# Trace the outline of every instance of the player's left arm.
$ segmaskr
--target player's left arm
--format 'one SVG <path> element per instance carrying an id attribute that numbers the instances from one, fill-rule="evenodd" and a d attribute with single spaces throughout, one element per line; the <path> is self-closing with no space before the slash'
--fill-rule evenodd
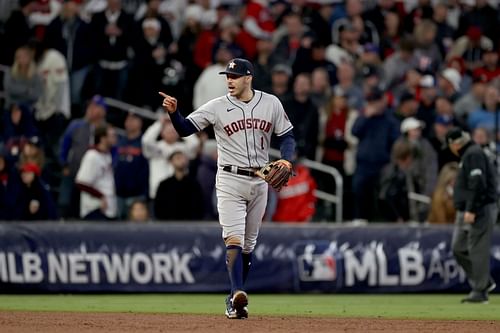
<path id="1" fill-rule="evenodd" d="M 288 117 L 281 103 L 277 97 L 273 96 L 274 110 L 275 111 L 274 116 L 274 132 L 277 136 L 279 141 L 278 142 L 280 147 L 281 159 L 284 159 L 290 162 L 294 159 L 296 144 L 293 133 L 293 126 Z"/>
<path id="2" fill-rule="evenodd" d="M 289 131 L 284 134 L 280 136 L 278 136 L 278 142 L 280 147 L 281 159 L 284 159 L 290 162 L 293 160 L 296 146 L 296 143 L 294 138 L 293 131 L 291 128 Z"/>

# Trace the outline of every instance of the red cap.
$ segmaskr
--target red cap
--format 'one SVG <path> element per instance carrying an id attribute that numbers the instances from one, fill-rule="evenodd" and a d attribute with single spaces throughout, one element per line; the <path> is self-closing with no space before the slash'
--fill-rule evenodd
<path id="1" fill-rule="evenodd" d="M 472 41 L 477 41 L 481 39 L 482 33 L 481 29 L 480 28 L 475 26 L 470 26 L 472 27 L 469 27 L 466 34 Z"/>
<path id="2" fill-rule="evenodd" d="M 41 171 L 40 167 L 36 164 L 31 162 L 28 162 L 24 164 L 20 167 L 21 172 L 33 172 L 35 175 L 40 176 L 41 172 Z"/>

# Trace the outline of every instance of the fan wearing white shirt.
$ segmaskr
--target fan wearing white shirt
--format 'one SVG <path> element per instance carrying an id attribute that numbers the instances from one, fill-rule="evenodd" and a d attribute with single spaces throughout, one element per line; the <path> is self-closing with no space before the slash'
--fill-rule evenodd
<path id="1" fill-rule="evenodd" d="M 80 217 L 87 220 L 108 220 L 116 218 L 117 214 L 117 199 L 115 189 L 115 183 L 112 165 L 111 148 L 116 142 L 116 134 L 114 128 L 108 125 L 104 125 L 96 128 L 94 134 L 95 145 L 87 151 L 83 157 L 81 164 L 76 177 L 76 185 L 81 190 L 80 205 Z"/>

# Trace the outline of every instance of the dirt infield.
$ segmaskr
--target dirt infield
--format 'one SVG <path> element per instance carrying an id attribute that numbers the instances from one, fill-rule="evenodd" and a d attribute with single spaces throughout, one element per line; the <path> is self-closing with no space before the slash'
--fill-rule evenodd
<path id="1" fill-rule="evenodd" d="M 246 320 L 229 320 L 222 316 L 155 314 L 120 313 L 24 312 L 0 312 L 0 332 L 5 333 L 36 332 L 49 332 L 53 333 L 66 332 L 193 332 L 213 333 L 228 332 L 242 332 L 246 333 L 261 332 L 283 333 L 298 332 L 318 333 L 323 332 L 440 332 L 451 332 L 455 333 L 466 332 L 500 332 L 500 321 L 453 321 L 431 320 L 403 320 L 344 318 L 283 317 L 272 317 L 254 316 Z"/>

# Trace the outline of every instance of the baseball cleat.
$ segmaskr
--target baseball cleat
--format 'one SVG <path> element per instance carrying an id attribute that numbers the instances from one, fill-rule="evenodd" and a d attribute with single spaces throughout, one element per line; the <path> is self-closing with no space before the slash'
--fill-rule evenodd
<path id="1" fill-rule="evenodd" d="M 484 304 L 488 304 L 488 297 L 486 292 L 482 292 L 472 291 L 467 297 L 461 300 L 461 303 L 469 303 Z"/>
<path id="2" fill-rule="evenodd" d="M 248 301 L 248 297 L 246 293 L 242 291 L 237 291 L 232 298 L 229 295 L 226 299 L 226 309 L 225 314 L 228 319 L 243 319 L 248 318 L 248 307 L 247 309 Z"/>

